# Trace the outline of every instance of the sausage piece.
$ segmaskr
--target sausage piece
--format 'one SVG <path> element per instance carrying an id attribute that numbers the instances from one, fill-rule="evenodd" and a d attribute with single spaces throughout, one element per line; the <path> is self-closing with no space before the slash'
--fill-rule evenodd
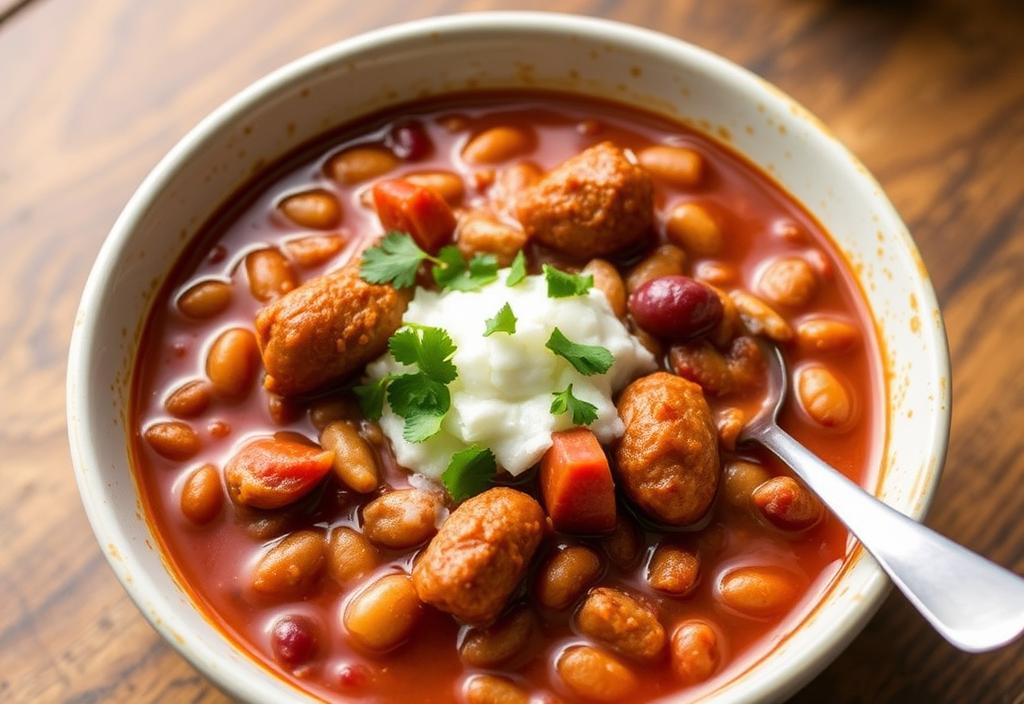
<path id="1" fill-rule="evenodd" d="M 421 600 L 468 623 L 484 624 L 496 618 L 523 575 L 542 537 L 544 514 L 539 504 L 525 493 L 503 487 L 496 487 L 466 501 L 452 513 L 429 544 L 413 570 L 414 585 Z"/>
<path id="2" fill-rule="evenodd" d="M 359 276 L 359 260 L 353 260 L 343 268 L 307 282 L 260 310 L 256 318 L 256 331 L 259 348 L 267 374 L 264 383 L 268 390 L 287 396 L 308 392 L 343 378 L 359 369 L 385 351 L 388 338 L 399 328 L 407 302 L 406 297 L 390 286 L 365 283 Z"/>
<path id="3" fill-rule="evenodd" d="M 647 606 L 623 591 L 613 588 L 599 587 L 592 590 L 576 615 L 576 624 L 581 633 L 612 648 L 620 653 L 639 660 L 653 660 L 662 652 L 666 644 L 666 634 L 655 613 Z"/>
<path id="4" fill-rule="evenodd" d="M 656 521 L 673 526 L 687 525 L 700 519 L 708 509 L 715 495 L 719 479 L 719 461 L 716 430 L 710 411 L 699 386 L 683 378 L 664 372 L 657 372 L 635 381 L 626 388 L 619 399 L 618 410 L 626 428 L 616 451 L 620 484 L 635 503 Z"/>
<path id="5" fill-rule="evenodd" d="M 527 235 L 552 248 L 583 259 L 604 256 L 636 245 L 649 235 L 653 219 L 653 186 L 650 176 L 641 168 L 628 160 L 622 150 L 608 141 L 591 147 L 566 161 L 543 177 L 517 200 L 516 213 Z"/>

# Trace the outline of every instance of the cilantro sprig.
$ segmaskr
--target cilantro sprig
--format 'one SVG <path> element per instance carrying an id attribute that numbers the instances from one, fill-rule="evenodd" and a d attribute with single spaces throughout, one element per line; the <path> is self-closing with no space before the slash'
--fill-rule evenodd
<path id="1" fill-rule="evenodd" d="M 455 502 L 460 502 L 482 492 L 488 488 L 496 471 L 496 459 L 490 449 L 475 445 L 471 446 L 453 454 L 448 466 L 442 475 L 442 481 L 447 491 Z"/>
<path id="2" fill-rule="evenodd" d="M 614 363 L 614 357 L 608 349 L 600 346 L 580 344 L 570 340 L 556 327 L 552 332 L 545 346 L 555 354 L 564 358 L 580 373 L 587 376 L 606 373 Z"/>
<path id="3" fill-rule="evenodd" d="M 359 276 L 366 282 L 376 284 L 390 284 L 400 289 L 414 286 L 420 266 L 426 261 L 432 264 L 431 274 L 436 283 L 443 289 L 465 291 L 477 290 L 497 279 L 498 261 L 492 254 L 477 254 L 467 264 L 457 246 L 451 245 L 442 248 L 435 257 L 422 250 L 410 235 L 400 231 L 394 230 L 388 232 L 380 242 L 363 253 Z"/>
<path id="4" fill-rule="evenodd" d="M 565 272 L 546 264 L 543 267 L 543 273 L 547 282 L 548 298 L 561 298 L 585 295 L 594 285 L 594 275 L 578 275 Z"/>
<path id="5" fill-rule="evenodd" d="M 509 303 L 506 302 L 498 311 L 495 316 L 485 321 L 485 331 L 483 335 L 485 338 L 497 332 L 505 333 L 510 335 L 516 333 L 516 327 L 517 319 Z"/>
<path id="6" fill-rule="evenodd" d="M 565 413 L 570 413 L 573 424 L 577 426 L 584 426 L 589 425 L 597 419 L 598 413 L 595 405 L 577 397 L 573 393 L 573 386 L 570 382 L 567 388 L 562 391 L 553 393 L 554 399 L 550 407 L 550 412 L 554 415 L 561 415 Z"/>
<path id="7" fill-rule="evenodd" d="M 436 283 L 444 289 L 464 291 L 473 291 L 497 280 L 498 263 L 496 257 L 491 254 L 476 254 L 467 264 L 458 248 L 452 244 L 441 249 L 438 255 L 442 265 L 433 266 L 432 275 Z"/>

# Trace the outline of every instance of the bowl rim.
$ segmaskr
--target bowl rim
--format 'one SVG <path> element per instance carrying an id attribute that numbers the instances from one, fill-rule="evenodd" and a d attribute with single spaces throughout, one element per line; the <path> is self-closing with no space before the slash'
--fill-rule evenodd
<path id="1" fill-rule="evenodd" d="M 181 604 L 163 594 L 141 570 L 130 578 L 116 568 L 123 558 L 115 547 L 128 541 L 113 509 L 100 499 L 105 487 L 99 471 L 100 459 L 90 439 L 101 428 L 85 411 L 94 380 L 89 377 L 90 359 L 96 354 L 94 326 L 105 289 L 115 273 L 116 256 L 130 241 L 141 219 L 191 153 L 202 149 L 224 124 L 256 106 L 268 96 L 353 53 L 428 36 L 486 31 L 513 31 L 562 36 L 571 32 L 619 45 L 652 46 L 668 59 L 695 62 L 755 94 L 769 93 L 784 99 L 808 121 L 829 148 L 838 151 L 878 193 L 878 203 L 898 226 L 887 234 L 920 263 L 920 254 L 903 221 L 876 180 L 858 159 L 798 102 L 759 76 L 723 57 L 670 35 L 618 21 L 555 12 L 496 11 L 437 16 L 386 26 L 347 38 L 302 56 L 261 77 L 222 103 L 186 133 L 149 172 L 122 210 L 100 248 L 84 288 L 75 318 L 69 352 L 66 391 L 68 437 L 76 481 L 85 512 L 101 549 L 128 595 L 162 637 L 217 687 L 245 701 L 263 701 L 260 683 L 242 678 L 214 663 L 222 660 L 197 639 L 184 639 L 173 630 Z M 817 648 L 799 654 L 764 681 L 760 702 L 792 694 L 821 671 L 860 631 L 879 608 L 891 584 L 882 570 L 858 543 L 862 567 L 868 571 L 861 597 L 825 634 Z M 933 470 L 922 488 L 920 499 L 907 514 L 921 521 L 932 504 L 945 460 L 951 419 L 950 384 L 940 384 L 934 398 L 935 414 L 928 450 Z M 922 325 L 923 348 L 943 379 L 950 379 L 949 347 L 941 315 L 926 316 Z M 935 292 L 923 264 L 915 272 L 923 309 L 939 311 Z M 314 702 L 317 697 L 278 677 L 300 696 Z M 707 695 L 713 698 L 739 680 L 733 679 Z M 857 562 L 856 551 L 844 562 L 844 572 Z"/>

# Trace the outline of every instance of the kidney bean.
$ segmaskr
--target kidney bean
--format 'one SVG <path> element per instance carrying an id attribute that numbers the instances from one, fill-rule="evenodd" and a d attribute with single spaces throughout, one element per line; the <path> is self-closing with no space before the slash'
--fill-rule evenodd
<path id="1" fill-rule="evenodd" d="M 376 549 L 360 532 L 348 527 L 337 527 L 331 531 L 326 554 L 328 574 L 339 584 L 345 586 L 367 575 L 374 570 L 380 558 Z"/>
<path id="2" fill-rule="evenodd" d="M 746 511 L 750 509 L 753 493 L 756 488 L 771 479 L 770 473 L 763 466 L 744 460 L 737 460 L 727 463 L 723 471 L 722 488 L 722 496 L 726 503 L 735 508 Z"/>
<path id="3" fill-rule="evenodd" d="M 754 505 L 758 508 L 765 519 L 778 528 L 789 531 L 800 531 L 811 527 L 820 521 L 824 513 L 823 505 L 810 491 L 791 477 L 781 476 L 772 478 L 756 488 L 752 495 Z"/>
<path id="4" fill-rule="evenodd" d="M 201 446 L 199 438 L 193 429 L 189 424 L 179 421 L 157 422 L 147 428 L 143 434 L 150 446 L 160 455 L 168 459 L 180 461 L 186 460 L 197 454 Z"/>
<path id="5" fill-rule="evenodd" d="M 263 511 L 249 508 L 239 504 L 235 509 L 234 514 L 237 521 L 244 526 L 246 533 L 254 539 L 264 542 L 280 537 L 288 531 L 293 521 L 294 517 L 289 513 L 277 511 Z"/>
<path id="6" fill-rule="evenodd" d="M 463 256 L 470 258 L 477 254 L 493 254 L 497 259 L 500 266 L 509 266 L 516 255 L 527 243 L 526 233 L 520 228 L 508 224 L 482 211 L 475 211 L 468 214 L 460 219 L 456 235 L 458 247 Z"/>
<path id="7" fill-rule="evenodd" d="M 827 353 L 847 351 L 857 344 L 860 336 L 858 330 L 852 325 L 844 321 L 822 317 L 802 321 L 797 327 L 797 338 L 800 349 L 807 353 Z"/>
<path id="8" fill-rule="evenodd" d="M 630 294 L 651 280 L 665 276 L 682 275 L 684 271 L 686 260 L 686 254 L 682 249 L 671 244 L 665 244 L 657 247 L 648 255 L 632 268 L 625 281 L 627 290 Z"/>
<path id="9" fill-rule="evenodd" d="M 382 495 L 365 506 L 363 510 L 364 532 L 367 538 L 376 544 L 395 549 L 405 549 L 424 543 L 437 531 L 437 524 L 442 505 L 438 496 L 430 492 L 418 489 L 402 489 Z"/>
<path id="10" fill-rule="evenodd" d="M 290 669 L 295 669 L 305 664 L 314 658 L 318 649 L 318 641 L 317 628 L 310 618 L 299 615 L 288 615 L 277 620 L 272 627 L 271 634 L 272 649 L 277 660 Z"/>
<path id="11" fill-rule="evenodd" d="M 415 185 L 431 189 L 439 195 L 451 206 L 456 206 L 461 202 L 465 190 L 462 178 L 453 171 L 435 171 L 407 174 L 403 175 L 403 179 Z"/>
<path id="12" fill-rule="evenodd" d="M 359 493 L 368 493 L 374 491 L 381 481 L 374 452 L 368 444 L 359 434 L 356 428 L 348 422 L 340 420 L 328 423 L 319 436 L 322 447 L 334 453 L 333 467 L 335 473 L 344 485 Z"/>
<path id="13" fill-rule="evenodd" d="M 596 258 L 589 261 L 581 273 L 593 275 L 594 281 L 594 286 L 603 292 L 614 314 L 620 318 L 624 317 L 627 309 L 626 302 L 626 290 L 622 277 L 614 266 L 605 260 Z"/>
<path id="14" fill-rule="evenodd" d="M 232 296 L 232 286 L 226 282 L 214 280 L 207 280 L 198 282 L 185 291 L 178 299 L 177 304 L 180 311 L 187 316 L 196 319 L 206 319 L 217 315 L 227 309 L 231 302 Z"/>
<path id="15" fill-rule="evenodd" d="M 775 260 L 763 271 L 758 281 L 758 289 L 770 302 L 789 307 L 799 307 L 808 303 L 815 293 L 818 285 L 817 277 L 814 270 L 808 262 L 798 257 L 784 257 Z"/>
<path id="16" fill-rule="evenodd" d="M 735 284 L 739 279 L 739 271 L 735 266 L 726 262 L 704 260 L 696 263 L 694 270 L 694 278 L 709 284 L 716 286 L 725 286 Z"/>
<path id="17" fill-rule="evenodd" d="M 289 240 L 284 245 L 289 257 L 298 265 L 305 268 L 319 267 L 329 261 L 343 249 L 346 240 L 341 236 L 336 234 L 318 234 Z"/>
<path id="18" fill-rule="evenodd" d="M 653 589 L 677 597 L 687 596 L 696 588 L 700 574 L 701 561 L 698 552 L 678 546 L 663 543 L 654 551 L 648 567 L 647 581 Z"/>
<path id="19" fill-rule="evenodd" d="M 178 387 L 168 396 L 164 403 L 167 412 L 180 418 L 193 418 L 203 413 L 208 407 L 210 403 L 210 390 L 208 384 L 201 380 L 194 380 L 185 383 Z"/>
<path id="20" fill-rule="evenodd" d="M 647 282 L 631 294 L 629 300 L 629 310 L 637 324 L 659 337 L 676 340 L 697 337 L 711 330 L 722 320 L 723 306 L 717 294 L 706 285 L 684 276 L 664 276 Z"/>
<path id="21" fill-rule="evenodd" d="M 206 360 L 206 372 L 215 392 L 228 398 L 240 398 L 248 392 L 254 381 L 259 367 L 259 353 L 255 337 L 252 331 L 242 328 L 231 328 L 220 334 L 210 347 Z"/>
<path id="22" fill-rule="evenodd" d="M 196 524 L 205 524 L 214 519 L 220 512 L 223 502 L 223 494 L 217 468 L 211 464 L 205 464 L 189 476 L 183 486 L 180 498 L 180 508 L 187 519 Z"/>
<path id="23" fill-rule="evenodd" d="M 251 294 L 257 301 L 268 302 L 294 289 L 297 284 L 297 280 L 287 259 L 276 249 L 269 248 L 249 253 L 244 260 Z"/>
<path id="24" fill-rule="evenodd" d="M 325 230 L 337 227 L 341 222 L 342 212 L 341 205 L 333 195 L 322 189 L 314 189 L 288 196 L 281 201 L 278 207 L 288 220 L 297 225 L 304 228 Z"/>
<path id="25" fill-rule="evenodd" d="M 802 407 L 811 418 L 821 425 L 827 427 L 842 427 L 849 423 L 853 415 L 853 403 L 850 395 L 845 386 L 834 373 L 822 366 L 807 366 L 799 370 L 797 378 L 798 397 Z"/>
<path id="26" fill-rule="evenodd" d="M 498 126 L 486 130 L 472 137 L 462 151 L 462 157 L 466 162 L 474 164 L 496 164 L 510 159 L 529 150 L 533 143 L 532 136 L 522 129 L 505 126 Z"/>
<path id="27" fill-rule="evenodd" d="M 267 404 L 268 412 L 273 423 L 279 426 L 289 425 L 297 419 L 301 411 L 293 400 L 272 392 L 267 392 Z"/>
<path id="28" fill-rule="evenodd" d="M 380 147 L 364 146 L 350 148 L 331 158 L 326 167 L 327 174 L 335 181 L 342 185 L 352 185 L 382 176 L 397 167 L 399 162 L 395 155 L 390 150 Z"/>
<path id="29" fill-rule="evenodd" d="M 418 161 L 429 155 L 433 150 L 433 144 L 422 124 L 416 121 L 405 121 L 392 126 L 385 138 L 385 144 L 398 158 L 408 161 Z"/>
<path id="30" fill-rule="evenodd" d="M 315 586 L 325 565 L 325 545 L 322 535 L 313 530 L 303 530 L 290 534 L 265 553 L 255 568 L 252 585 L 255 590 L 262 593 L 277 596 L 296 598 L 308 595 Z"/>
<path id="31" fill-rule="evenodd" d="M 665 225 L 666 233 L 671 241 L 692 256 L 699 257 L 715 256 L 720 253 L 724 243 L 721 227 L 705 206 L 698 203 L 687 202 L 676 205 L 671 211 Z"/>
<path id="32" fill-rule="evenodd" d="M 368 650 L 379 651 L 391 650 L 406 641 L 411 634 L 421 614 L 421 606 L 409 576 L 404 574 L 390 574 L 375 581 L 350 600 L 343 616 L 343 624 L 351 639 L 358 645 Z"/>
<path id="33" fill-rule="evenodd" d="M 631 670 L 612 656 L 596 648 L 589 646 L 573 646 L 563 652 L 556 663 L 556 669 L 563 683 L 575 694 L 586 699 L 604 702 L 616 702 L 630 695 L 638 686 L 637 678 Z"/>
<path id="34" fill-rule="evenodd" d="M 740 320 L 749 332 L 754 335 L 764 335 L 778 342 L 785 342 L 793 338 L 793 331 L 789 324 L 773 309 L 762 300 L 751 294 L 738 290 L 733 290 L 730 295 L 736 307 Z"/>
<path id="35" fill-rule="evenodd" d="M 592 550 L 582 546 L 569 546 L 555 553 L 538 572 L 535 589 L 538 600 L 546 608 L 560 610 L 568 607 L 599 577 L 601 570 L 600 557 Z"/>
<path id="36" fill-rule="evenodd" d="M 484 674 L 478 674 L 469 678 L 464 685 L 464 697 L 466 704 L 527 704 L 530 700 L 529 694 L 523 689 L 506 678 Z"/>
<path id="37" fill-rule="evenodd" d="M 537 628 L 536 617 L 528 608 L 523 607 L 513 611 L 486 628 L 470 628 L 460 646 L 460 655 L 464 663 L 472 667 L 487 668 L 494 668 L 523 653 Z"/>
<path id="38" fill-rule="evenodd" d="M 741 409 L 734 407 L 727 407 L 718 411 L 716 418 L 716 426 L 718 431 L 719 441 L 723 448 L 730 451 L 735 450 L 738 438 L 746 423 L 746 418 L 745 414 Z"/>
<path id="39" fill-rule="evenodd" d="M 767 566 L 765 567 L 745 567 L 734 569 L 721 578 L 718 591 L 721 599 L 726 605 L 747 616 L 764 617 L 780 613 L 790 606 L 799 595 L 798 587 L 795 576 L 782 568 Z"/>
<path id="40" fill-rule="evenodd" d="M 681 624 L 672 635 L 670 648 L 672 669 L 684 684 L 691 685 L 706 681 L 718 667 L 721 657 L 718 645 L 718 638 L 713 628 L 705 622 L 693 620 Z"/>
<path id="41" fill-rule="evenodd" d="M 650 608 L 623 591 L 605 587 L 599 587 L 591 590 L 575 617 L 575 623 L 580 632 L 593 640 L 598 641 L 627 656 L 641 660 L 653 660 L 663 651 L 666 641 L 665 632 L 656 615 Z"/>
<path id="42" fill-rule="evenodd" d="M 685 188 L 692 188 L 700 182 L 703 170 L 703 159 L 699 153 L 690 148 L 662 145 L 657 145 L 644 148 L 638 154 L 640 165 L 655 177 L 663 180 L 675 186 Z"/>
<path id="43" fill-rule="evenodd" d="M 296 501 L 311 491 L 331 468 L 334 454 L 313 445 L 276 438 L 260 438 L 248 443 L 228 461 L 224 471 L 228 491 L 234 501 L 245 506 L 264 509 L 280 508 Z"/>
<path id="44" fill-rule="evenodd" d="M 620 510 L 615 528 L 611 534 L 601 540 L 601 544 L 604 551 L 612 563 L 621 569 L 627 569 L 633 567 L 639 560 L 643 547 L 641 537 L 637 526 L 628 518 L 624 517 Z"/>

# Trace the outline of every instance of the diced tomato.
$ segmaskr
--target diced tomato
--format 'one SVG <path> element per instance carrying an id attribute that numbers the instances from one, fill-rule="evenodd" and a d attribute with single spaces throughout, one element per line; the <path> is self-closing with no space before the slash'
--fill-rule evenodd
<path id="1" fill-rule="evenodd" d="M 318 446 L 280 438 L 260 438 L 246 445 L 228 461 L 224 472 L 229 493 L 237 503 L 255 508 L 270 509 L 282 507 L 296 501 L 315 487 L 331 468 L 335 452 L 321 450 Z"/>
<path id="2" fill-rule="evenodd" d="M 388 230 L 399 230 L 409 233 L 423 250 L 433 254 L 451 240 L 456 224 L 455 217 L 445 200 L 436 191 L 399 179 L 380 182 L 373 187 L 374 202 L 381 224 Z"/>
<path id="3" fill-rule="evenodd" d="M 607 457 L 593 432 L 585 428 L 553 433 L 552 445 L 541 461 L 540 481 L 546 508 L 556 530 L 573 533 L 601 533 L 613 530 L 616 522 L 616 507 L 614 485 Z"/>

